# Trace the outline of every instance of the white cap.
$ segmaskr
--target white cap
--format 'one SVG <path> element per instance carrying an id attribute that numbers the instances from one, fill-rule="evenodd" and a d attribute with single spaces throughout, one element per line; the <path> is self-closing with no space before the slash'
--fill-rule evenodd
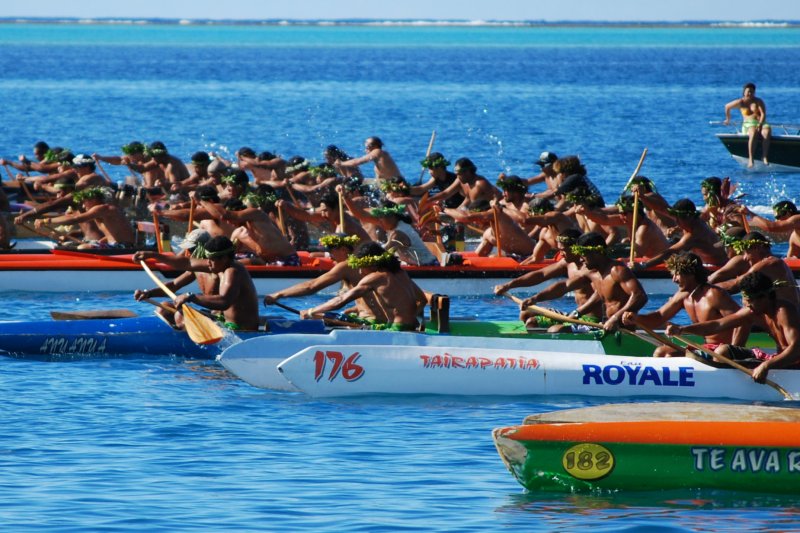
<path id="1" fill-rule="evenodd" d="M 206 231 L 201 229 L 196 229 L 188 234 L 180 246 L 181 250 L 193 250 L 198 243 L 203 244 L 207 243 L 211 238 L 210 234 Z"/>

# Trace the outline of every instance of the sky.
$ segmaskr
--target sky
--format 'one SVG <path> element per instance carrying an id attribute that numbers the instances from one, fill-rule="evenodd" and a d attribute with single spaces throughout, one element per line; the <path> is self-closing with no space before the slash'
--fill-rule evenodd
<path id="1" fill-rule="evenodd" d="M 0 4 L 0 17 L 153 18 L 198 19 L 425 19 L 465 20 L 624 21 L 683 21 L 706 20 L 737 21 L 762 20 L 800 20 L 800 2 L 796 0 L 626 0 L 397 0 L 390 2 L 379 0 L 138 0 L 131 2 L 108 0 L 38 0 L 30 2 L 3 0 Z"/>

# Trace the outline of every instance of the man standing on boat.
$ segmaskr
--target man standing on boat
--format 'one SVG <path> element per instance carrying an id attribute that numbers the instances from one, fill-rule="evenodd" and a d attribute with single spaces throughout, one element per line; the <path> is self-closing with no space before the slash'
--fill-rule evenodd
<path id="1" fill-rule="evenodd" d="M 359 246 L 355 253 L 348 258 L 350 267 L 359 269 L 363 277 L 355 287 L 322 304 L 301 312 L 301 318 L 309 318 L 338 309 L 351 302 L 372 292 L 388 318 L 387 323 L 374 325 L 372 329 L 387 329 L 393 331 L 415 331 L 419 326 L 418 316 L 422 315 L 427 299 L 425 294 L 401 267 L 399 259 L 391 251 L 387 251 L 377 242 L 368 242 Z"/>
<path id="2" fill-rule="evenodd" d="M 742 115 L 742 134 L 748 135 L 748 168 L 752 168 L 754 164 L 754 155 L 756 140 L 759 136 L 762 141 L 762 160 L 765 165 L 769 165 L 768 154 L 771 136 L 771 127 L 766 121 L 766 107 L 764 101 L 755 95 L 756 87 L 754 83 L 746 83 L 743 88 L 743 96 L 726 104 L 724 125 L 729 125 L 731 117 L 731 110 L 738 108 Z"/>
<path id="3" fill-rule="evenodd" d="M 633 327 L 643 325 L 651 329 L 662 327 L 683 308 L 693 323 L 704 322 L 721 318 L 735 313 L 741 309 L 728 292 L 708 282 L 708 272 L 697 255 L 690 252 L 681 252 L 670 257 L 665 264 L 672 275 L 672 279 L 679 289 L 669 300 L 656 311 L 640 315 L 633 312 L 625 312 L 622 318 L 625 325 Z M 706 349 L 713 350 L 722 344 L 743 345 L 746 341 L 750 328 L 742 326 L 731 330 L 714 331 L 707 335 L 704 340 Z M 676 351 L 663 344 L 655 350 L 653 357 L 666 357 L 683 356 L 682 352 Z"/>
<path id="4" fill-rule="evenodd" d="M 759 348 L 753 348 L 724 344 L 718 347 L 715 352 L 734 360 L 756 360 L 761 362 L 753 371 L 752 375 L 755 382 L 764 383 L 770 369 L 796 367 L 800 361 L 800 317 L 797 307 L 791 303 L 777 297 L 773 280 L 761 272 L 753 272 L 742 279 L 740 287 L 745 300 L 745 307 L 734 313 L 718 319 L 685 326 L 671 325 L 665 330 L 667 335 L 695 334 L 707 335 L 713 332 L 740 327 L 749 327 L 752 323 L 764 327 L 776 345 L 777 353 L 771 354 Z"/>
<path id="5" fill-rule="evenodd" d="M 373 136 L 365 140 L 365 147 L 366 155 L 359 158 L 344 160 L 338 159 L 333 162 L 334 166 L 344 174 L 346 170 L 370 162 L 374 162 L 374 177 L 378 183 L 396 176 L 403 176 L 391 155 L 383 149 L 383 143 L 380 138 Z"/>

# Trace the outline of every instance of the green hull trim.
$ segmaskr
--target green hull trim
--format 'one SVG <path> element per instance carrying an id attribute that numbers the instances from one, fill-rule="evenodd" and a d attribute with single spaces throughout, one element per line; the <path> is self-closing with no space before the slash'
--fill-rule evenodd
<path id="1" fill-rule="evenodd" d="M 576 442 L 539 442 L 509 443 L 505 441 L 505 445 L 525 447 L 505 456 L 507 466 L 519 482 L 529 491 L 568 492 L 585 492 L 638 491 L 680 489 L 717 489 L 769 493 L 800 493 L 800 442 L 796 448 L 703 446 L 626 443 L 600 443 L 588 445 Z"/>
<path id="2" fill-rule="evenodd" d="M 548 333 L 543 330 L 528 331 L 522 321 L 477 321 L 464 320 L 450 322 L 450 332 L 444 335 L 484 337 L 490 338 L 495 337 L 538 340 L 536 339 L 555 339 L 595 341 L 600 340 L 606 354 L 611 355 L 638 357 L 647 357 L 652 356 L 655 346 L 648 342 L 637 337 L 621 332 L 603 335 L 601 331 L 586 333 Z M 746 345 L 770 349 L 774 347 L 774 341 L 764 333 L 752 333 Z M 426 325 L 426 333 L 430 335 L 443 335 L 437 331 L 435 323 L 429 321 Z M 690 336 L 696 342 L 702 342 L 702 338 Z"/>

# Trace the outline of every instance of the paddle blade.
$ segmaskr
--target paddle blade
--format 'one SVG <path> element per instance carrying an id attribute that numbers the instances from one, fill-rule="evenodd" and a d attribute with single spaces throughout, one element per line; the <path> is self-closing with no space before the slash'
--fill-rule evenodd
<path id="1" fill-rule="evenodd" d="M 184 322 L 187 333 L 192 341 L 198 344 L 203 345 L 214 344 L 220 341 L 224 336 L 224 334 L 218 325 L 211 319 L 188 305 L 183 305 L 181 309 L 184 318 Z"/>

